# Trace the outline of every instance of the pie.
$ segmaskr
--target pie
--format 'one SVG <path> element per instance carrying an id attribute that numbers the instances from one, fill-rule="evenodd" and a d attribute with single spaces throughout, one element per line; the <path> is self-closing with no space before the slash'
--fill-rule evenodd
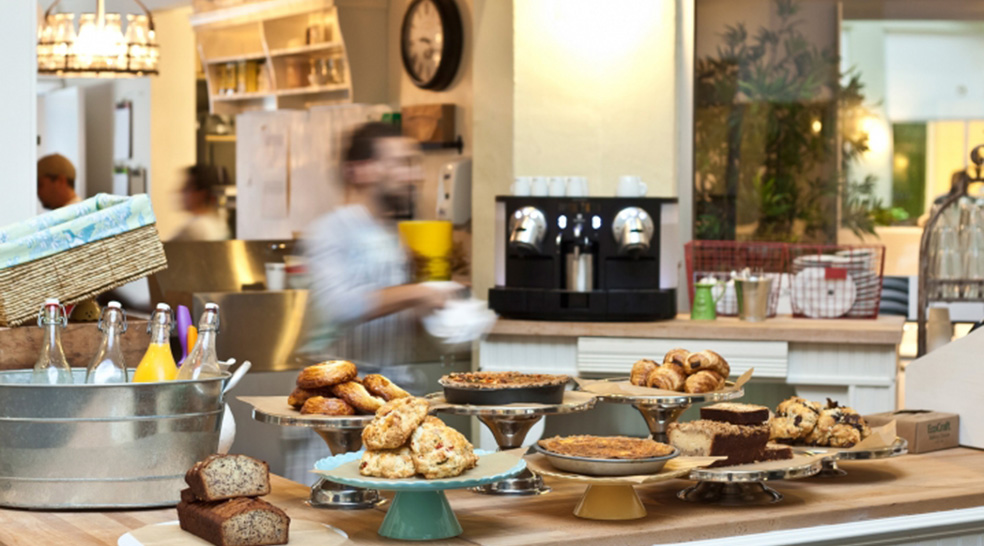
<path id="1" fill-rule="evenodd" d="M 511 372 L 479 372 L 453 373 L 442 377 L 439 382 L 442 386 L 467 389 L 499 389 L 544 387 L 564 385 L 570 380 L 570 376 L 562 375 L 536 374 L 527 374 L 509 371 Z"/>
<path id="2" fill-rule="evenodd" d="M 557 437 L 541 440 L 537 443 L 541 448 L 554 454 L 593 459 L 646 459 L 660 457 L 671 454 L 675 449 L 671 446 L 660 443 L 648 438 L 640 438 L 621 436 L 604 436 L 576 435 L 578 436 Z"/>

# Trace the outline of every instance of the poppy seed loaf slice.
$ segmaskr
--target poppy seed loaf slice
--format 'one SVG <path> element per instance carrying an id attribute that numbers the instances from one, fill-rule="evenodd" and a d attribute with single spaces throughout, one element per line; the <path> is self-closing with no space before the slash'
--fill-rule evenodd
<path id="1" fill-rule="evenodd" d="M 213 502 L 178 503 L 177 509 L 180 528 L 217 546 L 262 546 L 288 544 L 290 518 L 280 509 L 262 500 L 253 498 L 238 498 L 229 500 Z"/>
<path id="2" fill-rule="evenodd" d="M 215 501 L 240 497 L 255 497 L 270 494 L 269 468 L 267 463 L 245 455 L 226 455 L 214 454 L 197 463 L 186 473 L 185 480 L 195 498 L 202 501 Z"/>

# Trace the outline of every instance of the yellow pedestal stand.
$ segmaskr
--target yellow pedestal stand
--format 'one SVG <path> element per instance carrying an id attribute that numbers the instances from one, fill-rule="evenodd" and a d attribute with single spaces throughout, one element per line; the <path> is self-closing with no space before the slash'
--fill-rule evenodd
<path id="1" fill-rule="evenodd" d="M 575 516 L 586 519 L 599 520 L 626 520 L 639 519 L 646 516 L 647 512 L 633 486 L 629 485 L 589 485 L 574 511 Z"/>

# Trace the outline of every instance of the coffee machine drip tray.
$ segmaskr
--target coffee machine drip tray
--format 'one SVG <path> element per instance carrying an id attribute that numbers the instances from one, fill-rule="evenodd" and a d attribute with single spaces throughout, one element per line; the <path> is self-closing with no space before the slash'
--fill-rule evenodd
<path id="1" fill-rule="evenodd" d="M 597 290 L 586 292 L 578 292 L 550 289 L 499 287 L 489 289 L 489 306 L 502 317 L 507 318 L 533 320 L 619 322 L 664 320 L 674 318 L 676 314 L 676 289 Z"/>

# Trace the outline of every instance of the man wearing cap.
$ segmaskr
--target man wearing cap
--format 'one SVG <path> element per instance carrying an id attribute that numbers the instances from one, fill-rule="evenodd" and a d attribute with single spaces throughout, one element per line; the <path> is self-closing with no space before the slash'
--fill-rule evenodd
<path id="1" fill-rule="evenodd" d="M 82 201 L 74 189 L 76 173 L 75 168 L 69 159 L 59 154 L 52 154 L 43 157 L 37 161 L 37 195 L 43 206 L 47 209 L 52 210 Z"/>

